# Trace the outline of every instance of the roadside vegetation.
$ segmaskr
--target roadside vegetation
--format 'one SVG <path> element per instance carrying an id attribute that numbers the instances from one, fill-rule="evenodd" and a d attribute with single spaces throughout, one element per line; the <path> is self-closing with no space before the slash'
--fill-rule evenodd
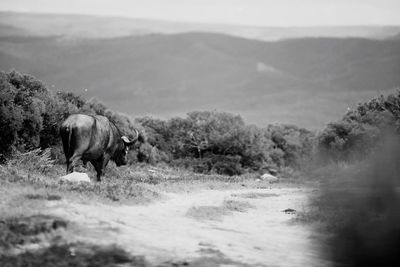
<path id="1" fill-rule="evenodd" d="M 399 236 L 400 230 L 400 201 L 398 189 L 400 182 L 399 170 L 400 156 L 400 92 L 386 97 L 382 96 L 361 104 L 354 110 L 348 111 L 340 121 L 329 124 L 318 137 L 317 152 L 318 160 L 309 175 L 315 179 L 323 182 L 320 191 L 313 196 L 309 209 L 299 215 L 298 219 L 303 222 L 312 223 L 318 232 L 324 234 L 320 236 L 324 255 L 338 266 L 395 266 L 400 262 L 398 251 L 400 240 Z"/>

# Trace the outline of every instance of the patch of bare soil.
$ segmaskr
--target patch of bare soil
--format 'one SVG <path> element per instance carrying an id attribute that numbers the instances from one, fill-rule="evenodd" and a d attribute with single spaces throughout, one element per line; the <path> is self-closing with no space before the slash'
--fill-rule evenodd
<path id="1" fill-rule="evenodd" d="M 275 197 L 279 196 L 278 194 L 274 193 L 252 192 L 248 192 L 250 193 L 231 194 L 232 197 L 249 198 L 260 198 L 271 197 Z"/>
<path id="2" fill-rule="evenodd" d="M 293 222 L 295 214 L 282 212 L 288 208 L 299 211 L 303 210 L 307 205 L 307 194 L 310 190 L 289 188 L 232 190 L 225 191 L 211 190 L 186 194 L 169 194 L 166 200 L 142 206 L 110 206 L 102 204 L 86 204 L 70 203 L 65 200 L 48 202 L 49 207 L 52 214 L 74 222 L 81 227 L 75 231 L 79 234 L 72 238 L 76 242 L 92 242 L 98 244 L 116 244 L 134 255 L 143 255 L 150 264 L 158 266 L 317 266 L 329 266 L 329 263 L 321 259 L 316 240 L 312 238 L 313 231 L 309 226 Z"/>

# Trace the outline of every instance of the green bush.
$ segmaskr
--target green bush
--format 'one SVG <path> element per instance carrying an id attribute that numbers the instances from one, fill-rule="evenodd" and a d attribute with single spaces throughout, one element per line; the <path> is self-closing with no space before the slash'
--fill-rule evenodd
<path id="1" fill-rule="evenodd" d="M 400 91 L 395 94 L 388 95 L 387 97 L 381 96 L 364 103 L 359 104 L 357 108 L 353 110 L 349 110 L 340 121 L 328 124 L 326 128 L 319 134 L 317 143 L 319 158 L 325 161 L 329 160 L 338 161 L 352 161 L 362 159 L 374 151 L 376 145 L 382 140 L 384 135 L 389 132 L 399 132 L 400 126 Z"/>
<path id="2" fill-rule="evenodd" d="M 217 155 L 219 156 L 214 156 L 212 159 L 212 165 L 211 172 L 214 172 L 218 174 L 223 174 L 231 176 L 236 175 L 240 175 L 244 173 L 244 170 L 241 163 L 241 157 L 238 155 L 234 156 L 230 155 L 222 156 L 224 155 Z"/>

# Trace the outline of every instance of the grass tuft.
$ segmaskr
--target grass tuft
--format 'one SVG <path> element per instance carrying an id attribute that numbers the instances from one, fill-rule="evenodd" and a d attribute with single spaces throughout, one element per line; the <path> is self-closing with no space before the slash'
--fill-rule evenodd
<path id="1" fill-rule="evenodd" d="M 51 233 L 51 232 L 61 228 L 66 228 L 68 223 L 65 220 L 51 216 L 43 215 L 33 215 L 35 216 L 21 217 L 13 217 L 4 219 L 0 221 L 0 248 L 5 249 L 9 249 L 17 245 L 23 245 L 29 243 L 37 243 L 41 240 L 37 235 Z"/>
<path id="2" fill-rule="evenodd" d="M 61 200 L 62 198 L 61 196 L 57 195 L 53 195 L 49 194 L 45 195 L 41 194 L 29 194 L 25 195 L 25 198 L 32 200 L 43 200 L 54 201 Z"/>
<path id="3" fill-rule="evenodd" d="M 192 218 L 199 220 L 215 220 L 217 221 L 222 220 L 223 216 L 228 215 L 232 212 L 229 211 L 221 206 L 200 206 L 196 207 L 192 207 L 187 211 L 186 215 Z"/>
<path id="4" fill-rule="evenodd" d="M 33 171 L 41 173 L 47 173 L 54 165 L 54 160 L 51 159 L 51 150 L 50 148 L 43 150 L 39 148 L 26 152 L 20 152 L 17 150 L 14 151 L 12 157 L 7 161 L 7 165 L 12 166 L 22 166 L 28 171 Z"/>
<path id="5" fill-rule="evenodd" d="M 242 212 L 246 212 L 248 209 L 253 208 L 255 207 L 249 203 L 244 201 L 230 200 L 225 200 L 223 204 L 223 207 L 228 210 L 231 211 Z"/>

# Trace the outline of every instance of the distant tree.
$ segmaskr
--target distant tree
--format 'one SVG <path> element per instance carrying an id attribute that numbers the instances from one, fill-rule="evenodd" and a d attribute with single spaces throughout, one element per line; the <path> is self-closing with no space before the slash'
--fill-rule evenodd
<path id="1" fill-rule="evenodd" d="M 279 149 L 281 152 L 277 153 L 283 155 L 283 160 L 277 165 L 289 166 L 293 168 L 300 168 L 303 160 L 311 157 L 313 151 L 314 133 L 306 129 L 298 127 L 294 125 L 280 124 L 270 125 L 267 128 L 269 133 L 275 149 Z"/>
<path id="2" fill-rule="evenodd" d="M 188 120 L 181 118 L 172 118 L 167 122 L 167 126 L 170 137 L 169 141 L 173 158 L 177 158 L 194 157 L 195 155 L 189 147 L 188 149 L 187 143 L 190 142 L 186 139 L 190 138 L 190 134 L 188 134 L 191 129 L 191 125 Z"/>
<path id="3" fill-rule="evenodd" d="M 106 116 L 107 108 L 104 103 L 98 100 L 98 99 L 94 97 L 85 102 L 81 109 L 81 112 L 89 114 Z"/>
<path id="4" fill-rule="evenodd" d="M 40 145 L 40 133 L 43 128 L 43 115 L 46 111 L 46 100 L 48 100 L 50 96 L 49 92 L 41 82 L 29 75 L 21 74 L 15 71 L 12 71 L 6 74 L 6 78 L 10 86 L 15 88 L 12 101 L 12 106 L 17 106 L 20 112 L 22 119 L 22 125 L 17 131 L 15 141 L 13 145 L 21 149 L 29 148 L 34 148 Z"/>
<path id="5" fill-rule="evenodd" d="M 241 148 L 239 142 L 239 137 L 243 130 L 244 124 L 243 120 L 240 116 L 236 116 L 225 112 L 206 111 L 200 112 L 196 111 L 188 114 L 187 120 L 192 128 L 188 131 L 187 145 L 196 149 L 200 159 L 203 152 L 209 150 L 216 154 L 220 154 L 224 155 L 231 154 L 236 154 L 237 150 Z"/>
<path id="6" fill-rule="evenodd" d="M 23 109 L 19 105 L 15 104 L 15 96 L 17 95 L 17 91 L 15 87 L 10 84 L 6 73 L 0 72 L 0 134 L 0 154 L 3 154 L 3 157 L 11 151 L 12 146 L 16 144 L 18 137 L 17 133 L 21 130 L 23 123 Z"/>
<path id="7" fill-rule="evenodd" d="M 173 146 L 171 141 L 172 137 L 172 132 L 169 128 L 166 121 L 149 117 L 144 117 L 138 118 L 135 121 L 143 127 L 146 134 L 147 141 L 153 148 L 152 153 L 158 154 L 153 157 L 157 159 L 154 161 L 160 161 L 162 160 L 168 162 L 172 159 L 173 150 Z"/>
<path id="8" fill-rule="evenodd" d="M 244 167 L 253 171 L 275 169 L 280 165 L 279 162 L 275 162 L 272 155 L 274 148 L 274 144 L 271 139 L 267 130 L 253 125 L 249 125 L 244 128 L 239 138 L 240 146 L 237 147 L 242 147 L 239 153 L 242 156 L 241 163 Z"/>
<path id="9" fill-rule="evenodd" d="M 56 94 L 57 99 L 63 103 L 67 103 L 74 107 L 75 107 L 78 109 L 82 109 L 86 102 L 82 97 L 74 94 L 75 93 L 70 92 L 58 91 Z"/>

